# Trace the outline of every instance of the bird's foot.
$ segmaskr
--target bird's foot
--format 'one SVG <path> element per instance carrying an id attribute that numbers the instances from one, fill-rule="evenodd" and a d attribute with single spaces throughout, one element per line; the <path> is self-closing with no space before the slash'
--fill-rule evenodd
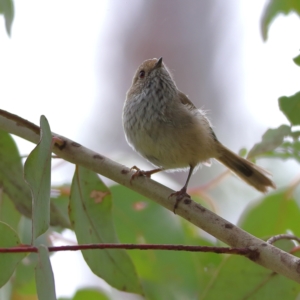
<path id="1" fill-rule="evenodd" d="M 131 176 L 130 183 L 132 183 L 132 179 L 133 180 L 138 177 L 144 176 L 145 177 L 151 178 L 151 175 L 160 171 L 162 171 L 162 169 L 160 168 L 152 170 L 146 171 L 140 170 L 138 167 L 134 166 L 129 170 L 135 170 L 136 172 Z"/>
<path id="2" fill-rule="evenodd" d="M 179 202 L 183 200 L 185 198 L 191 198 L 189 197 L 191 196 L 186 193 L 187 189 L 188 188 L 184 187 L 179 191 L 175 192 L 171 194 L 170 195 L 168 198 L 172 198 L 170 197 L 176 196 L 176 200 L 173 210 L 173 211 L 175 215 L 175 210 L 177 209 Z"/>

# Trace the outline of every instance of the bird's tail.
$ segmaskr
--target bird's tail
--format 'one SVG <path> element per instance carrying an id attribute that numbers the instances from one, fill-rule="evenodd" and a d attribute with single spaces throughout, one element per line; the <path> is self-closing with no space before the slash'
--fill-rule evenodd
<path id="1" fill-rule="evenodd" d="M 270 173 L 251 162 L 239 156 L 231 151 L 220 143 L 218 151 L 219 155 L 216 159 L 218 160 L 226 166 L 237 175 L 247 183 L 255 188 L 259 191 L 263 192 L 267 192 L 268 187 L 277 188 L 273 181 L 271 181 L 269 177 Z"/>

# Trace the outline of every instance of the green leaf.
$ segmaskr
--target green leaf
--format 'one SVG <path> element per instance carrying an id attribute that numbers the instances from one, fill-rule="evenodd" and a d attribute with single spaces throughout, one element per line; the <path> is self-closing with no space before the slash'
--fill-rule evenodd
<path id="1" fill-rule="evenodd" d="M 293 59 L 294 63 L 299 66 L 300 66 L 300 55 L 299 55 Z"/>
<path id="2" fill-rule="evenodd" d="M 16 231 L 17 231 L 19 222 L 21 218 L 21 214 L 17 210 L 14 205 L 12 201 L 10 200 L 6 194 L 2 194 L 2 198 L 1 195 L 1 191 L 0 193 L 0 221 L 1 221 L 9 225 Z"/>
<path id="3" fill-rule="evenodd" d="M 23 175 L 23 168 L 20 155 L 13 139 L 6 131 L 0 130 L 0 182 L 2 186 L 4 191 L 13 202 L 18 210 L 27 217 L 31 217 L 31 202 L 30 191 L 27 184 L 24 182 Z"/>
<path id="4" fill-rule="evenodd" d="M 20 155 L 13 139 L 7 132 L 0 130 L 0 185 L 3 189 L 4 192 L 14 204 L 16 209 L 22 214 L 30 219 L 32 216 L 31 211 L 32 203 L 32 199 L 29 187 L 25 182 L 23 178 L 23 167 Z M 56 205 L 52 203 L 51 206 L 51 225 L 55 226 L 59 225 L 63 227 L 70 227 L 69 219 L 68 221 L 65 216 Z"/>
<path id="5" fill-rule="evenodd" d="M 24 176 L 26 181 L 30 187 L 32 193 L 33 203 L 32 220 L 33 218 L 33 240 L 48 230 L 50 222 L 50 200 L 51 178 L 51 156 L 53 144 L 51 131 L 47 119 L 42 115 L 40 119 L 41 133 L 40 132 L 41 138 L 38 144 L 30 154 L 25 162 L 24 171 Z"/>
<path id="6" fill-rule="evenodd" d="M 11 300 L 12 298 L 12 286 L 11 281 L 8 281 L 4 286 L 0 288 L 0 299 L 3 300 Z"/>
<path id="7" fill-rule="evenodd" d="M 30 244 L 32 240 L 32 220 L 29 219 L 25 217 L 22 217 L 19 224 L 19 228 L 18 232 L 20 239 L 23 244 Z M 47 246 L 53 246 L 51 242 L 52 241 L 49 237 L 50 234 L 51 236 L 51 230 L 48 230 L 48 231 L 37 238 L 35 242 L 35 245 L 38 245 L 43 244 Z"/>
<path id="8" fill-rule="evenodd" d="M 232 300 L 249 299 L 296 299 L 300 291 L 300 285 L 297 283 L 283 276 L 276 274 L 274 274 L 270 271 L 262 267 L 257 265 L 243 257 L 233 255 L 226 258 L 221 266 L 204 292 L 199 299 L 228 299 Z"/>
<path id="9" fill-rule="evenodd" d="M 285 142 L 279 147 L 274 151 L 268 152 L 263 155 L 266 157 L 275 157 L 283 159 L 292 159 L 290 158 L 296 159 L 299 163 L 300 161 L 300 141 L 288 142 L 289 141 Z"/>
<path id="10" fill-rule="evenodd" d="M 139 276 L 141 278 L 147 299 L 193 299 L 203 291 L 203 287 L 208 283 L 216 268 L 222 260 L 222 256 L 209 253 L 199 253 L 179 251 L 157 251 L 153 250 L 141 251 L 136 250 L 128 252 L 134 262 Z M 110 187 L 114 200 L 113 213 L 118 235 L 122 243 L 173 244 L 212 246 L 213 244 L 201 237 L 201 233 L 198 228 L 157 204 L 149 200 L 135 192 L 123 186 L 117 185 Z"/>
<path id="11" fill-rule="evenodd" d="M 1 268 L 0 277 L 0 288 L 9 280 L 15 269 L 17 265 L 26 255 L 26 253 L 0 253 L 0 264 Z M 21 244 L 17 234 L 10 226 L 0 221 L 0 248 L 17 247 Z"/>
<path id="12" fill-rule="evenodd" d="M 290 127 L 286 125 L 283 125 L 276 129 L 269 129 L 264 135 L 261 142 L 254 145 L 248 154 L 248 158 L 258 157 L 259 156 L 272 158 L 289 159 L 295 159 L 300 163 L 300 142 L 299 140 L 300 132 L 296 131 L 292 132 Z M 290 138 L 292 141 L 285 140 L 285 138 Z"/>
<path id="13" fill-rule="evenodd" d="M 277 16 L 282 13 L 286 15 L 290 13 L 290 12 L 294 12 L 298 14 L 300 17 L 300 1 L 296 0 L 269 0 L 269 2 L 264 11 L 261 23 L 261 28 L 263 39 L 266 40 L 267 38 L 269 27 L 270 25 Z"/>
<path id="14" fill-rule="evenodd" d="M 69 218 L 69 214 L 68 210 L 70 193 L 70 184 L 68 185 L 64 185 L 57 187 L 53 187 L 52 185 L 52 191 L 54 191 L 54 194 L 57 192 L 58 196 L 52 196 L 51 199 L 51 204 L 56 207 L 58 214 L 59 212 L 60 219 L 64 218 L 64 223 L 70 225 L 67 227 L 71 227 L 70 221 Z"/>
<path id="15" fill-rule="evenodd" d="M 32 295 L 36 295 L 37 291 L 36 292 L 35 272 L 35 268 L 37 263 L 37 259 L 32 259 L 36 257 L 37 256 L 32 254 L 27 257 L 26 256 L 26 261 L 21 261 L 18 265 L 16 269 L 15 275 L 13 283 L 13 293 L 20 295 L 25 295 L 27 296 Z"/>
<path id="16" fill-rule="evenodd" d="M 71 298 L 59 298 L 59 300 L 98 300 L 109 300 L 109 298 L 102 292 L 98 290 L 94 289 L 80 289 L 82 290 L 78 290 L 75 295 Z"/>
<path id="17" fill-rule="evenodd" d="M 19 295 L 23 295 L 29 298 L 29 296 L 36 295 L 35 268 L 37 264 L 39 258 L 35 253 L 31 253 L 17 267 L 14 275 L 13 286 L 13 292 Z M 21 240 L 23 244 L 30 244 L 31 240 L 32 232 L 32 221 L 27 218 L 22 217 L 19 226 L 19 235 Z M 39 237 L 38 237 L 35 244 L 40 245 L 42 244 L 48 247 L 53 246 L 51 238 L 48 236 L 52 233 L 49 231 Z M 50 255 L 53 253 L 51 251 Z"/>
<path id="18" fill-rule="evenodd" d="M 289 230 L 293 232 L 296 236 L 300 236 L 300 228 L 299 224 L 300 216 L 300 210 L 294 199 L 289 199 L 282 190 L 274 193 L 249 206 L 241 217 L 239 222 L 239 226 L 250 233 L 261 238 L 268 238 L 275 235 L 285 233 Z"/>
<path id="19" fill-rule="evenodd" d="M 300 125 L 300 92 L 299 92 L 294 95 L 289 97 L 283 97 L 279 98 L 279 105 L 280 109 L 285 115 L 292 125 Z"/>
<path id="20" fill-rule="evenodd" d="M 11 33 L 11 29 L 14 17 L 14 5 L 12 0 L 0 0 L 0 14 L 3 14 L 5 19 L 5 24 L 7 33 L 10 37 Z"/>
<path id="21" fill-rule="evenodd" d="M 72 181 L 69 212 L 70 212 L 70 219 L 75 231 L 79 244 L 112 243 L 119 243 L 115 230 L 111 213 L 112 201 L 110 192 L 95 173 L 81 167 L 77 167 Z M 142 292 L 135 269 L 126 251 L 124 250 L 96 250 L 82 251 L 83 257 L 93 272 L 98 276 L 102 278 L 112 286 L 120 290 L 135 293 L 141 294 Z"/>
<path id="22" fill-rule="evenodd" d="M 245 157 L 247 153 L 247 149 L 246 148 L 242 148 L 241 150 L 240 148 L 239 155 L 239 156 L 244 157 Z"/>
<path id="23" fill-rule="evenodd" d="M 45 245 L 40 245 L 38 248 L 38 262 L 36 266 L 36 283 L 38 299 L 49 300 L 56 300 L 55 286 L 53 273 L 49 257 L 49 253 L 47 247 L 43 246 Z"/>
<path id="24" fill-rule="evenodd" d="M 250 158 L 265 154 L 267 152 L 273 151 L 283 143 L 285 137 L 290 135 L 291 131 L 290 127 L 286 125 L 281 125 L 281 126 L 275 129 L 268 129 L 264 135 L 262 137 L 262 141 L 254 145 L 252 149 L 249 152 L 247 157 Z"/>

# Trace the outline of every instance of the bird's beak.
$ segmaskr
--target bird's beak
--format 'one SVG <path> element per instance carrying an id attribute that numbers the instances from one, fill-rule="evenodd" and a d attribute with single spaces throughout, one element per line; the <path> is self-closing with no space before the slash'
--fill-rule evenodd
<path id="1" fill-rule="evenodd" d="M 160 68 L 162 66 L 162 62 L 163 58 L 161 56 L 156 63 L 155 66 L 155 68 Z"/>

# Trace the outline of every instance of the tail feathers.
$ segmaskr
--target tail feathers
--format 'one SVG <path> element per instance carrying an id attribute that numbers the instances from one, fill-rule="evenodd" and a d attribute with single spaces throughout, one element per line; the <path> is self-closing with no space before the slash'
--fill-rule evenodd
<path id="1" fill-rule="evenodd" d="M 220 156 L 216 158 L 247 183 L 255 188 L 259 191 L 263 192 L 267 192 L 268 187 L 277 188 L 273 181 L 269 180 L 271 179 L 266 176 L 269 175 L 270 177 L 270 173 L 249 161 L 239 156 L 220 144 L 219 152 Z"/>

